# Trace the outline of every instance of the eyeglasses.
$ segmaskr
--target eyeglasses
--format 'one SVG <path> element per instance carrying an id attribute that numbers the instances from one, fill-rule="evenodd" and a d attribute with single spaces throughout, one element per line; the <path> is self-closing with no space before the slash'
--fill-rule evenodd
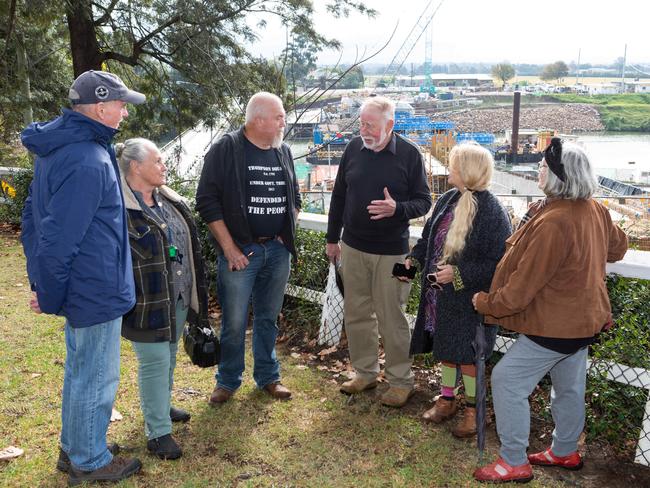
<path id="1" fill-rule="evenodd" d="M 375 128 L 375 124 L 373 123 L 361 121 L 360 124 L 360 128 L 366 129 L 370 131 L 371 131 Z"/>
<path id="2" fill-rule="evenodd" d="M 430 273 L 426 275 L 426 278 L 428 282 L 431 287 L 438 290 L 442 290 L 442 287 L 437 281 L 436 273 Z"/>

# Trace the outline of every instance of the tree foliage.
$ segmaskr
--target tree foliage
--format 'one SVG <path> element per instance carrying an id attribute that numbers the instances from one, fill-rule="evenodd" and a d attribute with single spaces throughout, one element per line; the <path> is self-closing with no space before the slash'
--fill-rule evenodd
<path id="1" fill-rule="evenodd" d="M 209 124 L 224 116 L 234 122 L 241 118 L 243 106 L 252 93 L 263 89 L 284 95 L 286 84 L 282 67 L 255 56 L 246 48 L 258 39 L 258 33 L 265 28 L 269 17 L 279 18 L 285 29 L 280 35 L 294 39 L 302 52 L 316 52 L 325 48 L 339 48 L 339 43 L 318 33 L 313 26 L 314 6 L 310 0 L 104 0 L 5 0 L 2 5 L 3 18 L 10 18 L 11 4 L 18 3 L 14 18 L 16 27 L 33 25 L 30 11 L 43 10 L 48 13 L 48 21 L 59 29 L 58 36 L 52 35 L 40 40 L 43 49 L 50 49 L 56 39 L 67 44 L 67 62 L 59 64 L 67 73 L 65 87 L 69 86 L 73 77 L 89 69 L 104 69 L 120 74 L 127 83 L 148 95 L 147 103 L 136 108 L 124 127 L 126 134 L 134 133 L 155 139 L 170 135 L 203 120 Z M 325 10 L 334 17 L 346 16 L 353 10 L 369 15 L 375 14 L 361 2 L 353 0 L 327 0 Z M 31 67 L 32 50 L 28 48 L 31 79 L 36 74 Z M 59 88 L 54 92 L 64 95 L 68 92 Z"/>
<path id="2" fill-rule="evenodd" d="M 569 69 L 567 65 L 564 61 L 558 61 L 544 66 L 540 75 L 541 79 L 546 81 L 555 80 L 559 81 L 568 75 Z"/>
<path id="3" fill-rule="evenodd" d="M 493 66 L 491 72 L 493 78 L 500 81 L 504 87 L 508 80 L 514 78 L 515 74 L 515 69 L 513 65 L 508 63 L 500 63 Z"/>
<path id="4" fill-rule="evenodd" d="M 363 71 L 360 66 L 354 66 L 345 74 L 336 86 L 344 89 L 360 88 L 364 86 L 364 76 Z M 348 68 L 342 69 L 344 70 L 339 69 L 335 71 L 338 75 L 342 75 Z"/>
<path id="5" fill-rule="evenodd" d="M 283 67 L 282 71 L 288 84 L 292 86 L 296 86 L 304 81 L 309 73 L 316 68 L 317 55 L 320 49 L 315 50 L 310 44 L 309 40 L 303 35 L 297 35 L 292 37 L 283 52 L 280 61 Z"/>
<path id="6" fill-rule="evenodd" d="M 67 3 L 66 13 L 75 75 L 89 69 L 99 69 L 106 63 L 112 69 L 135 74 L 150 88 L 159 89 L 144 109 L 149 112 L 163 108 L 161 124 L 172 122 L 180 129 L 199 119 L 213 122 L 218 114 L 229 114 L 234 120 L 241 116 L 241 108 L 252 93 L 262 89 L 282 94 L 285 88 L 282 69 L 254 56 L 245 47 L 258 39 L 257 30 L 265 28 L 268 16 L 279 17 L 287 32 L 299 43 L 302 50 L 312 49 L 312 53 L 324 48 L 339 47 L 338 42 L 320 35 L 313 27 L 313 3 L 307 0 L 189 0 L 166 2 L 134 2 L 127 0 L 79 0 Z M 352 0 L 328 0 L 327 11 L 335 17 L 348 14 L 351 9 L 370 12 L 363 4 Z"/>
<path id="7" fill-rule="evenodd" d="M 71 78 L 69 57 L 67 55 L 68 46 L 65 35 L 66 29 L 58 13 L 53 9 L 51 3 L 44 0 L 12 0 L 0 2 L 0 84 L 0 164 L 8 164 L 6 156 L 12 152 L 5 148 L 14 142 L 18 132 L 31 119 L 44 119 L 57 112 L 66 97 Z"/>

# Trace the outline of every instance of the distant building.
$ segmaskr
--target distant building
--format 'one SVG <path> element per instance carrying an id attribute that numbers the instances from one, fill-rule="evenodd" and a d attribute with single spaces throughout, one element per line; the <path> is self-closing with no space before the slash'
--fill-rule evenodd
<path id="1" fill-rule="evenodd" d="M 610 83 L 608 84 L 595 84 L 585 85 L 585 89 L 586 88 L 589 95 L 597 95 L 616 94 L 620 93 L 620 84 Z"/>
<path id="2" fill-rule="evenodd" d="M 634 93 L 650 93 L 650 80 L 640 80 L 626 83 L 628 90 Z"/>
<path id="3" fill-rule="evenodd" d="M 470 87 L 490 89 L 494 87 L 494 82 L 491 74 L 453 74 L 437 73 L 429 75 L 432 85 L 436 87 L 447 87 L 468 88 Z M 417 87 L 425 84 L 427 78 L 426 75 L 409 76 L 405 75 L 396 76 L 396 86 Z"/>
<path id="4" fill-rule="evenodd" d="M 593 67 L 595 68 L 580 69 L 577 71 L 580 76 L 597 77 L 604 77 L 602 76 L 608 77 L 615 76 L 620 74 L 620 68 L 599 68 Z"/>

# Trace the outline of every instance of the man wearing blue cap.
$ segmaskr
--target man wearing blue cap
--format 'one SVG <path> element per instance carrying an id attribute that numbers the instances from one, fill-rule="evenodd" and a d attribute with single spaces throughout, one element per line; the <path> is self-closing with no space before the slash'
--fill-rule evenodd
<path id="1" fill-rule="evenodd" d="M 34 177 L 22 216 L 22 241 L 33 294 L 30 306 L 35 312 L 65 316 L 66 357 L 62 401 L 61 448 L 57 468 L 68 473 L 70 486 L 87 481 L 117 481 L 133 475 L 141 469 L 140 460 L 114 457 L 115 446 L 107 447 L 106 434 L 119 379 L 121 317 L 132 308 L 135 302 L 132 268 L 123 198 L 112 141 L 123 118 L 129 115 L 125 103 L 144 103 L 145 96 L 126 87 L 119 77 L 103 71 L 86 71 L 75 80 L 69 92 L 73 110 L 64 109 L 62 115 L 49 122 L 30 124 L 22 134 L 23 145 L 37 156 L 34 166 Z"/>

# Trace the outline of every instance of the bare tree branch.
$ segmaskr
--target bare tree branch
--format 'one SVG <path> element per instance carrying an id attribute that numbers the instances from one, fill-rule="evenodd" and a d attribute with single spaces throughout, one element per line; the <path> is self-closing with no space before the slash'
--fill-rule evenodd
<path id="1" fill-rule="evenodd" d="M 111 15 L 115 7 L 119 0 L 112 0 L 108 7 L 104 8 L 104 7 L 94 2 L 92 4 L 96 7 L 104 10 L 104 14 L 101 17 L 94 21 L 94 26 L 99 26 L 104 25 L 110 18 L 111 20 Z"/>
<path id="2" fill-rule="evenodd" d="M 280 87 L 281 81 L 286 65 L 288 53 L 289 46 L 289 42 L 288 25 L 285 28 L 285 46 L 284 55 L 282 59 L 282 65 L 278 71 L 278 76 L 276 82 L 276 93 L 280 92 Z M 293 55 L 292 58 L 293 60 Z"/>

